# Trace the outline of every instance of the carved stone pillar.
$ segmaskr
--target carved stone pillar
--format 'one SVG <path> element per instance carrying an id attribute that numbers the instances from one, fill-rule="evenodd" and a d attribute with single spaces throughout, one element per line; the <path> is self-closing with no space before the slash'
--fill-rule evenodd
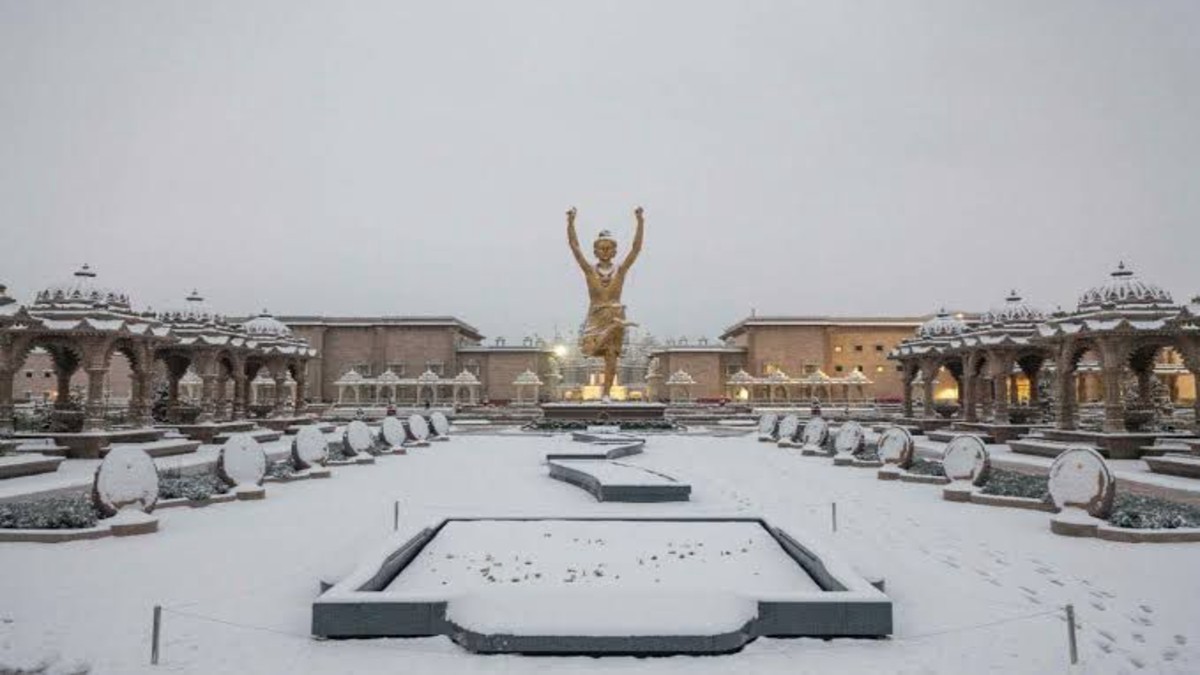
<path id="1" fill-rule="evenodd" d="M 150 397 L 153 375 L 148 371 L 133 371 L 131 375 L 131 393 L 129 409 L 130 421 L 134 427 L 149 427 L 153 425 L 150 412 Z"/>
<path id="2" fill-rule="evenodd" d="M 914 378 L 908 374 L 906 366 L 906 372 L 902 379 L 903 387 L 903 414 L 905 418 L 913 418 L 913 397 L 912 386 Z"/>
<path id="3" fill-rule="evenodd" d="M 1029 406 L 1036 408 L 1040 402 L 1040 396 L 1038 391 L 1040 378 L 1040 368 L 1025 372 L 1029 383 Z"/>
<path id="4" fill-rule="evenodd" d="M 233 407 L 232 416 L 234 420 L 240 420 L 247 417 L 247 406 L 248 386 L 249 378 L 243 373 L 239 372 L 234 375 Z"/>
<path id="5" fill-rule="evenodd" d="M 57 366 L 55 367 L 56 383 L 56 396 L 54 408 L 59 409 L 67 409 L 70 405 L 70 382 L 75 370 L 68 371 L 62 370 Z"/>
<path id="6" fill-rule="evenodd" d="M 204 372 L 201 376 L 201 413 L 197 420 L 201 423 L 210 423 L 215 421 L 216 407 L 215 395 L 216 375 L 210 372 Z"/>
<path id="7" fill-rule="evenodd" d="M 0 437 L 8 437 L 14 433 L 14 404 L 13 399 L 14 379 L 14 371 L 5 369 L 0 371 Z"/>
<path id="8" fill-rule="evenodd" d="M 1193 430 L 1200 434 L 1200 344 L 1196 344 L 1193 348 L 1186 351 L 1182 354 L 1185 366 L 1193 376 L 1193 387 L 1194 397 L 1193 410 L 1194 414 L 1193 425 Z"/>
<path id="9" fill-rule="evenodd" d="M 303 413 L 305 407 L 306 385 L 306 375 L 302 367 L 298 372 L 298 376 L 296 379 L 296 383 L 294 399 L 294 413 L 298 415 Z"/>
<path id="10" fill-rule="evenodd" d="M 101 431 L 105 428 L 104 403 L 103 396 L 105 379 L 108 372 L 108 367 L 87 367 L 87 397 L 85 409 L 84 431 Z"/>
<path id="11" fill-rule="evenodd" d="M 273 402 L 272 417 L 284 417 L 286 398 L 287 400 L 286 383 L 287 372 L 286 368 L 280 368 L 273 374 L 274 384 L 274 395 Z"/>
<path id="12" fill-rule="evenodd" d="M 1121 380 L 1124 366 L 1129 350 L 1120 341 L 1106 340 L 1099 343 L 1102 363 L 1102 379 L 1104 403 L 1104 414 L 1103 431 L 1110 433 L 1121 433 L 1125 431 L 1124 415 L 1125 411 L 1121 387 Z"/>
<path id="13" fill-rule="evenodd" d="M 215 419 L 218 421 L 229 421 L 230 411 L 228 387 L 230 379 L 228 375 L 223 372 L 216 377 L 215 412 Z"/>
<path id="14" fill-rule="evenodd" d="M 988 363 L 993 384 L 994 394 L 992 422 L 1005 425 L 1009 421 L 1008 414 L 1010 399 L 1009 386 L 1014 357 L 1008 354 L 989 354 Z"/>

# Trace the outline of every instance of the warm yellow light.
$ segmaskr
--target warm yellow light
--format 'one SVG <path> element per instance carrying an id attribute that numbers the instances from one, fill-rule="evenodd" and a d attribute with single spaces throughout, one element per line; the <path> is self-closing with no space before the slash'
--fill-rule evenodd
<path id="1" fill-rule="evenodd" d="M 555 346 L 553 350 L 556 356 L 562 358 L 568 355 L 569 351 L 568 347 L 563 344 L 559 344 Z"/>
<path id="2" fill-rule="evenodd" d="M 738 389 L 737 396 L 737 400 L 745 401 L 749 399 L 749 392 L 745 387 Z"/>

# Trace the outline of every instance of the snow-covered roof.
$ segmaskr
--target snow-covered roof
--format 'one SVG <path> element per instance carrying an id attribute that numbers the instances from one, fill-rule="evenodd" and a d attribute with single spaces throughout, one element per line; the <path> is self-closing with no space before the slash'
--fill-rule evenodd
<path id="1" fill-rule="evenodd" d="M 242 324 L 242 329 L 251 336 L 279 337 L 291 335 L 291 329 L 286 325 L 272 316 L 265 308 L 258 316 L 249 320 Z"/>
<path id="2" fill-rule="evenodd" d="M 676 371 L 667 379 L 665 384 L 669 386 L 688 386 L 696 384 L 695 380 L 689 373 L 682 369 Z"/>
<path id="3" fill-rule="evenodd" d="M 743 369 L 739 369 L 735 374 L 729 377 L 728 384 L 736 385 L 753 384 L 758 380 Z"/>
<path id="4" fill-rule="evenodd" d="M 539 386 L 543 384 L 542 380 L 531 370 L 527 370 L 518 375 L 512 384 L 522 386 L 528 385 L 531 386 Z"/>
<path id="5" fill-rule="evenodd" d="M 339 379 L 335 381 L 334 385 L 352 385 L 363 384 L 366 378 L 358 372 L 352 369 L 342 375 Z"/>
<path id="6" fill-rule="evenodd" d="M 435 384 L 441 382 L 441 377 L 431 370 L 427 369 L 418 376 L 417 382 L 423 384 Z"/>
<path id="7" fill-rule="evenodd" d="M 402 379 L 394 373 L 391 369 L 388 369 L 375 378 L 375 384 L 388 386 L 389 385 L 396 385 L 402 383 Z"/>
<path id="8" fill-rule="evenodd" d="M 129 295 L 118 290 L 101 287 L 95 282 L 96 274 L 88 264 L 83 264 L 73 275 L 71 279 L 62 283 L 49 286 L 37 292 L 32 306 L 39 309 L 52 309 L 63 308 L 78 309 L 108 307 L 118 310 L 132 311 Z"/>
<path id="9" fill-rule="evenodd" d="M 1170 306 L 1173 302 L 1170 294 L 1159 286 L 1142 280 L 1121 262 L 1111 274 L 1107 282 L 1089 289 L 1080 296 L 1078 306 L 1079 312 L 1114 307 L 1130 308 Z"/>
<path id="10" fill-rule="evenodd" d="M 916 335 L 921 338 L 932 338 L 947 337 L 963 333 L 967 328 L 967 324 L 960 319 L 952 316 L 943 307 L 936 316 L 922 324 L 916 331 Z"/>
<path id="11" fill-rule="evenodd" d="M 471 372 L 465 369 L 454 377 L 454 383 L 462 385 L 475 385 L 480 384 L 479 379 Z"/>
<path id="12" fill-rule="evenodd" d="M 1029 304 L 1013 289 L 1000 307 L 993 308 L 981 317 L 980 324 L 1006 325 L 1011 324 L 1032 324 L 1044 321 L 1047 315 L 1044 311 Z"/>

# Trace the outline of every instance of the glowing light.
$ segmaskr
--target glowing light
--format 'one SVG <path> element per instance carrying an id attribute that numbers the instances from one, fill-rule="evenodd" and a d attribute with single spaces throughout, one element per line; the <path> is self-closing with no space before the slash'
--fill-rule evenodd
<path id="1" fill-rule="evenodd" d="M 569 352 L 569 350 L 567 346 L 563 344 L 559 344 L 554 346 L 553 350 L 554 354 L 560 358 L 563 358 L 567 356 Z"/>

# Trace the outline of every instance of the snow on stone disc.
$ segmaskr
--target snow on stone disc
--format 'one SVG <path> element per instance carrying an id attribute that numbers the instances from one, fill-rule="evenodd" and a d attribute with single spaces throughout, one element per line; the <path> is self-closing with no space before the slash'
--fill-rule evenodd
<path id="1" fill-rule="evenodd" d="M 93 487 L 93 502 L 103 515 L 110 516 L 127 507 L 147 512 L 152 510 L 158 498 L 158 473 L 152 458 L 139 447 L 116 447 L 109 452 L 95 472 Z"/>
<path id="2" fill-rule="evenodd" d="M 1059 454 L 1050 468 L 1048 489 L 1055 505 L 1061 509 L 1067 506 L 1081 507 L 1097 518 L 1105 518 L 1110 514 L 1115 492 L 1115 479 L 1101 455 L 1092 448 L 1081 446 L 1073 446 Z"/>
<path id="3" fill-rule="evenodd" d="M 761 417 L 759 423 L 759 431 L 760 435 L 773 435 L 778 423 L 778 415 L 772 412 L 768 412 Z"/>
<path id="4" fill-rule="evenodd" d="M 818 417 L 814 417 L 807 422 L 802 433 L 802 439 L 806 445 L 821 446 L 825 444 L 828 434 L 828 423 L 824 418 Z"/>
<path id="5" fill-rule="evenodd" d="M 977 485 L 982 485 L 986 480 L 990 464 L 989 454 L 983 442 L 979 437 L 971 435 L 961 435 L 953 438 L 947 445 L 943 454 L 943 467 L 946 477 L 952 481 L 969 481 Z"/>
<path id="6" fill-rule="evenodd" d="M 366 452 L 372 447 L 374 440 L 370 429 L 365 422 L 358 420 L 354 420 L 349 422 L 345 430 L 344 437 L 345 446 L 350 454 L 354 455 Z"/>
<path id="7" fill-rule="evenodd" d="M 325 435 L 320 429 L 318 425 L 308 425 L 301 427 L 293 441 L 292 452 L 295 463 L 303 470 L 324 464 L 328 458 L 328 441 Z"/>
<path id="8" fill-rule="evenodd" d="M 383 439 L 392 447 L 396 447 L 402 445 L 407 439 L 407 433 L 402 422 L 398 419 L 394 417 L 385 417 L 382 422 L 381 431 Z"/>
<path id="9" fill-rule="evenodd" d="M 429 426 L 425 419 L 421 415 L 413 413 L 408 419 L 408 427 L 411 434 L 415 440 L 422 441 L 427 439 L 430 431 Z"/>
<path id="10" fill-rule="evenodd" d="M 450 425 L 448 419 L 445 414 L 440 411 L 434 411 L 429 419 L 435 433 L 441 437 L 448 437 L 450 432 Z"/>
<path id="11" fill-rule="evenodd" d="M 231 486 L 260 485 L 266 472 L 267 460 L 265 453 L 260 445 L 250 434 L 239 433 L 230 437 L 221 448 L 218 460 L 218 473 L 221 479 Z"/>
<path id="12" fill-rule="evenodd" d="M 884 463 L 897 465 L 902 468 L 906 468 L 912 463 L 913 445 L 913 440 L 910 433 L 905 429 L 898 427 L 890 427 L 883 432 L 878 444 L 878 455 Z"/>
<path id="13" fill-rule="evenodd" d="M 779 424 L 778 431 L 778 436 L 780 440 L 793 440 L 795 437 L 799 428 L 799 418 L 794 414 L 788 414 L 782 418 Z"/>
<path id="14" fill-rule="evenodd" d="M 860 450 L 865 440 L 865 434 L 861 425 L 856 422 L 848 421 L 842 425 L 835 439 L 835 449 L 840 454 L 854 454 Z"/>

